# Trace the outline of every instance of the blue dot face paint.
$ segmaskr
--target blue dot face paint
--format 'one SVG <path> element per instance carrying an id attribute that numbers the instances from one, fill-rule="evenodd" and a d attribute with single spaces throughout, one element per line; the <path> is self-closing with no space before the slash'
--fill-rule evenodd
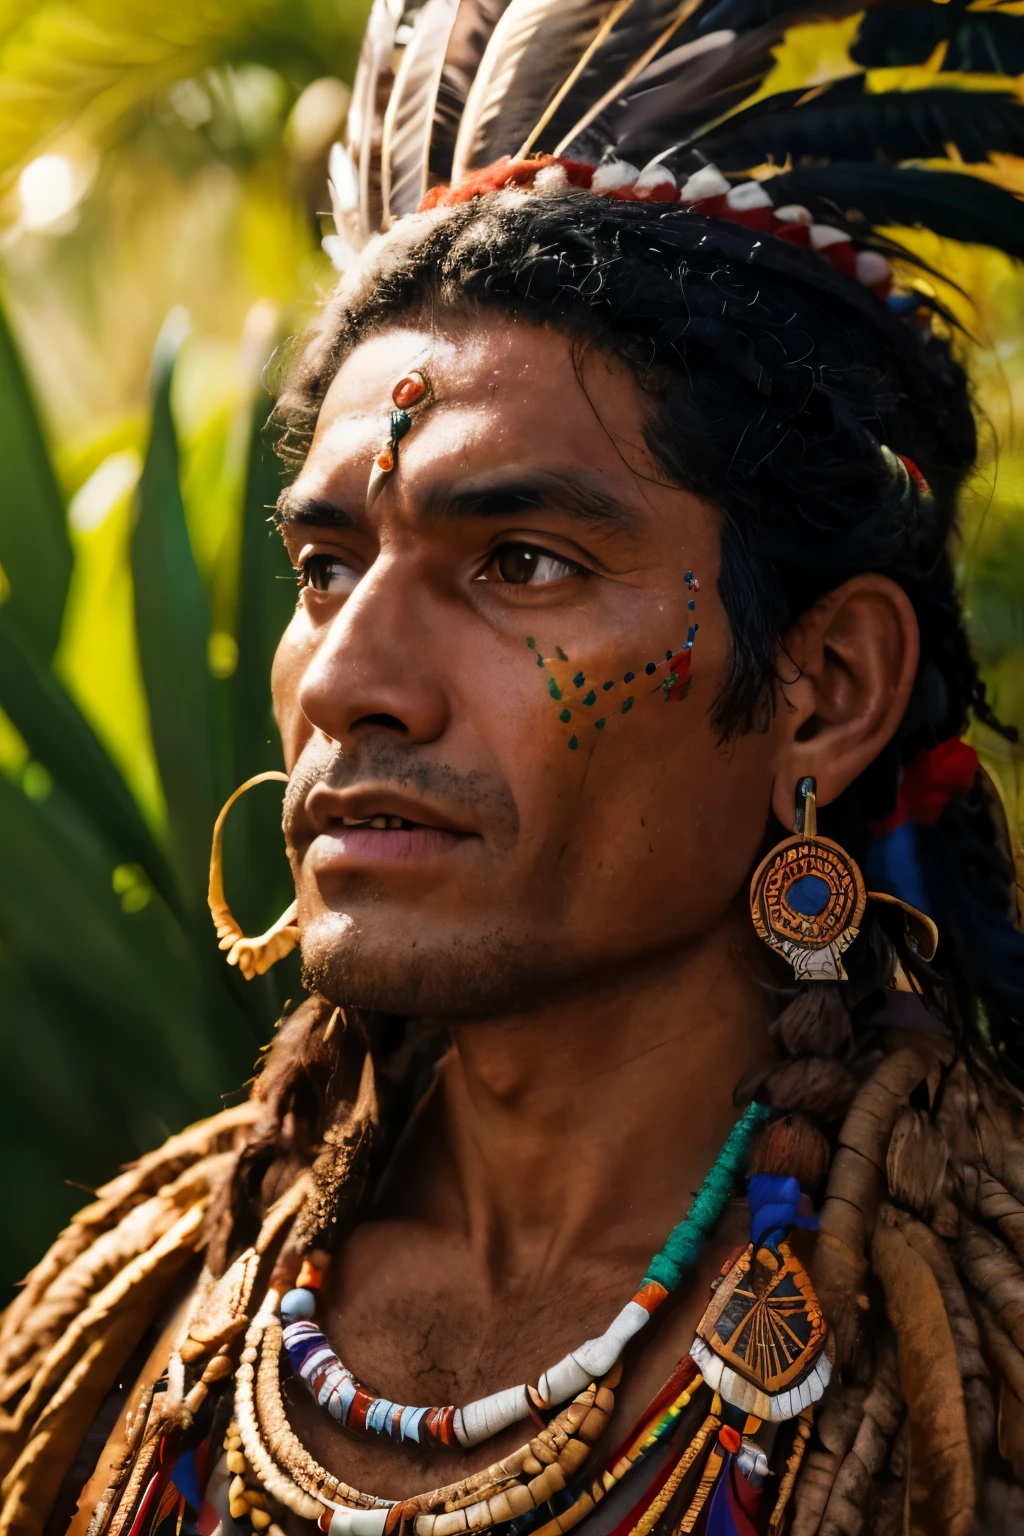
<path id="1" fill-rule="evenodd" d="M 585 672 L 574 665 L 559 646 L 552 655 L 545 655 L 534 637 L 527 637 L 526 645 L 536 656 L 536 662 L 546 675 L 548 692 L 552 700 L 561 705 L 558 715 L 560 723 L 566 728 L 568 749 L 576 752 L 589 730 L 604 731 L 612 712 L 621 717 L 629 714 L 639 699 L 660 693 L 666 702 L 683 700 L 690 691 L 692 653 L 698 625 L 695 621 L 689 625 L 685 642 L 676 649 L 666 650 L 663 660 L 639 661 L 622 675 L 622 680 L 586 676 Z M 699 591 L 699 582 L 688 570 L 684 580 L 693 595 Z M 645 688 L 640 692 L 630 692 L 629 685 L 637 681 L 638 673 Z M 692 596 L 686 605 L 689 612 L 695 611 L 695 601 Z M 605 713 L 599 714 L 595 706 L 600 698 Z"/>

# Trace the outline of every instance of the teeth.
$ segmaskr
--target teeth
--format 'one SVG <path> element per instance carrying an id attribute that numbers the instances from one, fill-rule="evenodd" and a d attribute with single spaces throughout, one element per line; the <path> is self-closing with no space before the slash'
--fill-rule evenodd
<path id="1" fill-rule="evenodd" d="M 377 815 L 376 816 L 360 818 L 348 817 L 343 817 L 343 825 L 347 827 L 362 827 L 368 825 L 375 829 L 401 830 L 404 824 L 403 819 L 397 816 Z"/>

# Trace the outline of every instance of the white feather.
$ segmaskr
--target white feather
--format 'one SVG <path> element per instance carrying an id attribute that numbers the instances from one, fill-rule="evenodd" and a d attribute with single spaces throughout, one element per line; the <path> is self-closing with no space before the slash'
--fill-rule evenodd
<path id="1" fill-rule="evenodd" d="M 415 210 L 427 189 L 430 141 L 438 92 L 447 49 L 460 0 L 428 0 L 418 14 L 398 70 L 384 119 L 381 165 L 383 220 L 386 225 L 394 218 Z"/>
<path id="2" fill-rule="evenodd" d="M 362 237 L 367 240 L 378 229 L 380 221 L 380 157 L 384 113 L 394 78 L 396 34 L 403 12 L 402 0 L 373 0 L 357 68 L 347 126 L 346 140 L 356 168 L 359 187 L 359 218 Z"/>
<path id="3" fill-rule="evenodd" d="M 493 33 L 467 97 L 454 152 L 452 179 L 456 183 L 470 170 L 489 163 L 502 154 L 514 154 L 525 141 L 556 90 L 568 76 L 618 0 L 512 0 Z"/>

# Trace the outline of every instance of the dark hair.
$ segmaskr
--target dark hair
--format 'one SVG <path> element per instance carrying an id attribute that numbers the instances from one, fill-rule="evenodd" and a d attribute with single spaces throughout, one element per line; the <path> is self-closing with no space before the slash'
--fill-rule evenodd
<path id="1" fill-rule="evenodd" d="M 893 809 L 901 765 L 965 730 L 971 714 L 996 728 L 962 623 L 950 556 L 959 488 L 975 463 L 976 433 L 966 374 L 924 313 L 906 317 L 819 256 L 743 226 L 669 207 L 611 200 L 586 193 L 530 194 L 503 192 L 402 221 L 366 258 L 298 347 L 277 410 L 280 452 L 288 463 L 304 458 L 323 397 L 341 362 L 360 341 L 399 320 L 486 308 L 563 330 L 577 346 L 598 345 L 624 360 L 651 401 L 647 445 L 665 475 L 719 507 L 723 518 L 720 592 L 733 634 L 732 668 L 714 715 L 722 736 L 761 727 L 774 704 L 780 649 L 791 626 L 819 597 L 860 571 L 882 571 L 900 584 L 914 605 L 921 632 L 921 660 L 914 693 L 896 741 L 821 820 L 862 864 L 870 858 L 870 827 Z M 989 1046 L 1024 1066 L 1024 938 L 1011 923 L 1015 875 L 981 775 L 966 803 L 951 805 L 919 841 L 919 875 L 944 938 L 938 968 L 926 975 L 894 931 L 887 939 L 876 918 L 858 943 L 860 981 L 845 992 L 847 1007 L 873 997 L 891 966 L 890 942 L 923 980 L 954 1030 L 984 1054 Z M 892 474 L 893 453 L 915 462 L 933 494 L 901 494 Z"/>

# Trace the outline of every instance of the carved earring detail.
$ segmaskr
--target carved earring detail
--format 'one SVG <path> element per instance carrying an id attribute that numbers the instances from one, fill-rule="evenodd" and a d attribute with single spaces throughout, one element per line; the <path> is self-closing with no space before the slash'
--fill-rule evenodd
<path id="1" fill-rule="evenodd" d="M 294 949 L 300 940 L 300 930 L 296 923 L 297 903 L 293 901 L 279 919 L 263 934 L 249 939 L 244 936 L 225 899 L 223 879 L 223 829 L 229 812 L 238 799 L 253 786 L 270 781 L 288 782 L 288 775 L 279 771 L 267 771 L 249 779 L 233 792 L 219 813 L 214 826 L 211 852 L 208 903 L 219 941 L 219 949 L 228 951 L 227 963 L 238 967 L 247 979 L 262 975 Z"/>
<path id="2" fill-rule="evenodd" d="M 796 835 L 779 843 L 760 864 L 751 881 L 750 904 L 754 927 L 763 941 L 789 960 L 798 981 L 840 981 L 849 979 L 840 958 L 858 936 L 867 898 L 863 877 L 855 861 L 834 841 L 817 835 L 815 778 L 806 776 L 799 781 L 796 792 Z"/>

